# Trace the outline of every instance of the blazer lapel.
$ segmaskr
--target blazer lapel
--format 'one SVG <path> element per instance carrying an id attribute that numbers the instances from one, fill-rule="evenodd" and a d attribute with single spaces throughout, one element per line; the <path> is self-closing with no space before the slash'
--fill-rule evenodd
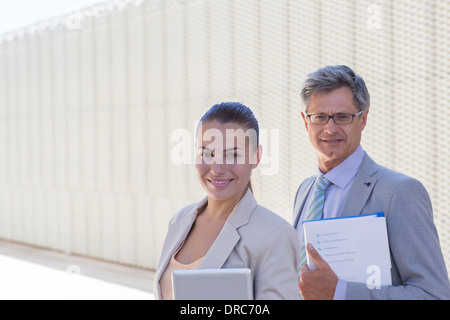
<path id="1" fill-rule="evenodd" d="M 247 189 L 247 191 L 230 215 L 218 236 L 209 250 L 199 267 L 203 269 L 212 269 L 221 268 L 240 239 L 240 236 L 237 230 L 242 226 L 248 223 L 249 219 L 257 204 L 257 203 L 251 191 Z"/>
<path id="2" fill-rule="evenodd" d="M 199 267 L 199 268 L 204 269 L 217 269 L 221 268 L 229 256 L 231 252 L 239 240 L 240 236 L 234 227 L 227 221 L 221 231 L 217 238 L 205 256 Z"/>
<path id="3" fill-rule="evenodd" d="M 347 197 L 346 198 L 340 212 L 339 216 L 349 216 L 360 215 L 378 179 L 374 175 L 377 171 L 377 164 L 365 153 L 364 159 L 358 171 L 352 186 Z"/>

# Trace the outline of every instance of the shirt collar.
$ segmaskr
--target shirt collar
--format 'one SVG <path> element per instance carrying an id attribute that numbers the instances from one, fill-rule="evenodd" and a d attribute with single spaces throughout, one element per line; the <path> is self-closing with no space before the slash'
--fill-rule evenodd
<path id="1" fill-rule="evenodd" d="M 348 157 L 344 161 L 324 175 L 318 168 L 319 176 L 323 176 L 322 175 L 334 185 L 344 190 L 356 174 L 363 160 L 364 156 L 364 151 L 360 144 L 357 149 Z"/>

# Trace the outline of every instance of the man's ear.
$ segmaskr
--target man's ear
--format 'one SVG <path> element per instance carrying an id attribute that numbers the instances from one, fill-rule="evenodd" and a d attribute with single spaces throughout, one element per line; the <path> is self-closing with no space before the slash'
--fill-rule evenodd
<path id="1" fill-rule="evenodd" d="M 301 112 L 301 113 L 304 123 L 306 129 L 308 132 L 308 128 L 309 122 L 308 124 L 307 118 L 305 112 Z"/>
<path id="2" fill-rule="evenodd" d="M 369 110 L 365 110 L 362 115 L 362 129 L 363 131 L 367 123 L 367 121 Z"/>

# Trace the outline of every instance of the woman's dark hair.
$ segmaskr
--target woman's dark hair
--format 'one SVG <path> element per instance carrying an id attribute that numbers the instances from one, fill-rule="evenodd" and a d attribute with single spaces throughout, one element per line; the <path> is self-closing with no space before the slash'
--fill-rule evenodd
<path id="1" fill-rule="evenodd" d="M 214 105 L 204 114 L 200 120 L 200 123 L 206 122 L 217 121 L 222 124 L 229 123 L 234 123 L 239 125 L 246 129 L 251 129 L 255 131 L 256 135 L 256 142 L 255 151 L 259 143 L 259 126 L 258 122 L 251 109 L 243 104 L 239 102 L 222 102 Z M 249 181 L 248 187 L 252 190 L 251 182 Z"/>
<path id="2" fill-rule="evenodd" d="M 228 123 L 234 123 L 238 124 L 247 129 L 251 129 L 255 130 L 256 134 L 256 145 L 259 145 L 259 127 L 258 122 L 256 118 L 250 108 L 246 106 L 239 102 L 222 102 L 222 103 L 213 105 L 202 117 L 199 121 L 204 122 L 217 121 L 223 124 Z"/>

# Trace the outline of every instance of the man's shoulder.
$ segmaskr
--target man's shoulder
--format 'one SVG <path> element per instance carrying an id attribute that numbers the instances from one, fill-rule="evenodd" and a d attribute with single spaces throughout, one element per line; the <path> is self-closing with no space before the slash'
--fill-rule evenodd
<path id="1" fill-rule="evenodd" d="M 383 165 L 377 163 L 377 171 L 376 175 L 380 178 L 386 179 L 394 181 L 398 181 L 405 180 L 414 179 L 413 177 L 409 176 L 406 174 L 396 170 L 387 167 Z"/>
<path id="2" fill-rule="evenodd" d="M 391 187 L 406 186 L 411 185 L 423 187 L 422 183 L 417 179 L 411 176 L 404 173 L 387 167 L 378 163 L 373 162 L 376 167 L 376 171 L 374 175 L 377 179 L 377 184 L 382 185 L 387 187 Z"/>
<path id="3" fill-rule="evenodd" d="M 312 184 L 315 180 L 317 176 L 318 175 L 314 175 L 309 177 L 308 177 L 303 180 L 300 184 L 298 188 L 296 193 L 295 198 L 297 198 L 301 192 L 301 190 L 307 191 L 308 187 L 312 185 Z"/>

